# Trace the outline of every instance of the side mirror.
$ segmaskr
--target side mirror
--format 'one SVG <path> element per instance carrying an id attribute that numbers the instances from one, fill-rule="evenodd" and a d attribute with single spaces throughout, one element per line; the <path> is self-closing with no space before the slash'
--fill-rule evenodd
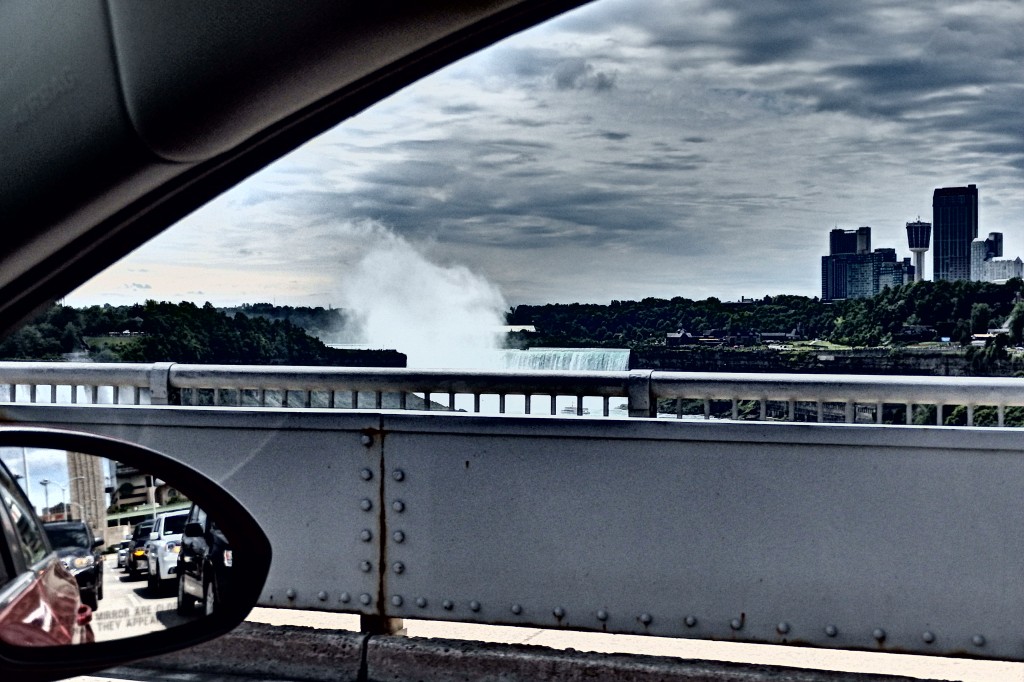
<path id="1" fill-rule="evenodd" d="M 203 537 L 204 533 L 202 525 L 196 522 L 190 522 L 185 525 L 184 532 L 184 536 L 194 538 Z"/>
<path id="2" fill-rule="evenodd" d="M 159 540 L 159 537 L 158 533 L 154 532 L 150 532 L 148 538 L 148 540 L 153 541 Z"/>
<path id="3" fill-rule="evenodd" d="M 184 648 L 227 632 L 242 621 L 258 599 L 269 570 L 271 551 L 269 540 L 250 514 L 231 495 L 205 476 L 168 456 L 119 440 L 59 430 L 0 427 L 0 556 L 13 557 L 12 571 L 0 573 L 0 679 L 48 680 L 87 673 L 131 660 Z M 231 557 L 178 563 L 179 537 L 189 534 L 185 522 L 193 506 L 201 507 L 223 532 L 229 542 L 215 549 Z M 161 516 L 167 535 L 139 557 L 129 552 L 122 572 L 115 561 L 95 562 L 81 558 L 81 552 L 129 535 L 139 523 Z M 144 491 L 135 499 L 118 491 L 132 491 L 132 477 L 155 477 L 172 485 L 181 494 L 168 506 L 156 506 Z M 37 620 L 25 616 L 44 606 L 51 617 Z M 109 493 L 103 483 L 107 478 L 119 481 Z M 63 509 L 75 509 L 74 519 L 64 520 Z M 195 572 L 215 565 L 214 576 Z"/>

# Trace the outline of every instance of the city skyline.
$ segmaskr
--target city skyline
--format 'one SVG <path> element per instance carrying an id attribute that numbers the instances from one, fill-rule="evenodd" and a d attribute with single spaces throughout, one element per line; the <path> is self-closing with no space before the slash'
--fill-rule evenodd
<path id="1" fill-rule="evenodd" d="M 829 234 L 829 253 L 821 258 L 821 296 L 823 300 L 839 300 L 849 298 L 864 298 L 876 295 L 884 288 L 929 279 L 934 281 L 945 280 L 998 281 L 1024 276 L 1024 263 L 1020 257 L 1002 260 L 1004 236 L 1002 232 L 989 232 L 987 237 L 979 237 L 978 203 L 979 189 L 974 183 L 966 186 L 935 188 L 933 192 L 933 209 L 932 222 L 917 220 L 906 223 L 907 246 L 913 254 L 913 258 L 896 259 L 896 249 L 888 247 L 871 250 L 871 226 L 861 226 L 855 229 L 833 228 Z M 926 276 L 926 255 L 930 248 L 932 255 L 931 277 Z"/>
<path id="2" fill-rule="evenodd" d="M 1024 9 L 1015 3 L 867 3 L 837 7 L 829 3 L 738 5 L 730 2 L 646 3 L 603 0 L 520 35 L 410 87 L 325 134 L 197 212 L 67 298 L 69 305 L 188 299 L 224 306 L 263 301 L 300 305 L 343 306 L 355 272 L 374 277 L 363 265 L 371 255 L 385 262 L 392 249 L 420 254 L 419 278 L 455 280 L 496 292 L 505 303 L 718 296 L 730 299 L 779 293 L 820 295 L 816 270 L 827 227 L 872 225 L 877 244 L 895 246 L 900 257 L 909 256 L 904 224 L 930 214 L 933 188 L 974 184 L 984 189 L 978 205 L 981 230 L 1004 233 L 1006 253 L 1024 253 L 1020 224 L 1024 211 L 1024 142 L 1016 122 L 1024 86 L 1017 66 L 1023 48 L 1017 31 Z M 405 295 L 431 295 L 418 280 Z"/>

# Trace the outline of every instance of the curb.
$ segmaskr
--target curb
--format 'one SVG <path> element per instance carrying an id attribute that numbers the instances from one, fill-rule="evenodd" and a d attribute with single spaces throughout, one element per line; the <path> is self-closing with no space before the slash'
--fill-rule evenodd
<path id="1" fill-rule="evenodd" d="M 455 640 L 390 637 L 371 637 L 367 645 L 367 682 L 511 682 L 515 681 L 616 682 L 775 682 L 783 680 L 795 682 L 865 682 L 872 680 L 891 682 L 923 682 L 919 679 L 895 676 L 836 672 L 630 654 L 606 654 L 521 644 L 500 644 Z"/>
<path id="2" fill-rule="evenodd" d="M 583 682 L 776 682 L 783 680 L 794 682 L 923 682 L 919 679 L 900 676 L 838 672 L 627 654 L 605 654 L 522 644 L 502 644 L 457 640 L 414 638 L 398 636 L 372 636 L 354 632 L 245 622 L 233 631 L 217 639 L 183 651 L 143 660 L 119 669 L 128 672 L 139 669 L 271 678 L 301 682 L 351 681 L 356 682 L 544 682 L 548 681 Z"/>

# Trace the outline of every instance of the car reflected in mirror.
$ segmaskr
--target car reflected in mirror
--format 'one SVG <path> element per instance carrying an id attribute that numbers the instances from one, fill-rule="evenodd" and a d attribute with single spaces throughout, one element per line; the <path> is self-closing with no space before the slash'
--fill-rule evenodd
<path id="1" fill-rule="evenodd" d="M 46 534 L 62 565 L 74 576 L 79 589 L 81 601 L 95 611 L 98 607 L 98 600 L 103 598 L 104 572 L 104 560 L 98 549 L 104 545 L 103 538 L 94 536 L 92 530 L 84 520 L 62 520 L 43 523 Z"/>
<path id="2" fill-rule="evenodd" d="M 177 610 L 180 615 L 193 616 L 196 608 L 201 607 L 204 615 L 212 615 L 219 607 L 223 599 L 227 599 L 232 588 L 232 578 L 234 562 L 232 549 L 226 537 L 211 517 L 200 507 L 193 504 L 184 527 L 184 536 L 181 543 L 177 566 L 178 579 Z"/>
<path id="3" fill-rule="evenodd" d="M 241 621 L 255 603 L 270 565 L 270 544 L 254 519 L 227 493 L 193 469 L 164 456 L 121 441 L 67 432 L 0 427 L 0 660 L 13 669 L 38 670 L 44 661 L 31 652 L 57 647 L 62 651 L 48 669 L 86 669 L 75 661 L 113 662 L 173 649 L 221 634 Z M 119 644 L 132 638 L 130 649 Z M 71 652 L 84 649 L 82 658 Z"/>

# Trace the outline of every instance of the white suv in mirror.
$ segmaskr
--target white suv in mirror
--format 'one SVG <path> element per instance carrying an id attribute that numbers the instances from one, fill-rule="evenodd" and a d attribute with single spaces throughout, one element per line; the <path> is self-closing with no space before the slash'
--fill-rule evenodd
<path id="1" fill-rule="evenodd" d="M 188 508 L 157 515 L 147 544 L 148 570 L 148 589 L 152 592 L 161 592 L 166 585 L 177 578 L 177 566 L 182 534 L 188 515 Z"/>

